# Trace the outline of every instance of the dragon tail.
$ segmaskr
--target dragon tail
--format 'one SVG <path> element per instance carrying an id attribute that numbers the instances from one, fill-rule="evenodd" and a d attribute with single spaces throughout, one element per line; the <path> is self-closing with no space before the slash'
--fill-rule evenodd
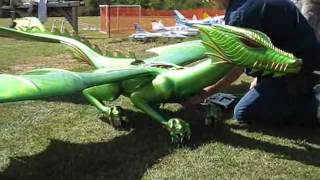
<path id="1" fill-rule="evenodd" d="M 79 73 L 71 72 L 66 70 L 54 69 L 42 69 L 36 70 L 20 75 L 16 75 L 0 74 L 0 103 L 8 102 L 12 102 L 26 100 L 30 100 L 48 97 L 69 95 L 75 93 L 80 92 L 85 89 L 89 87 L 118 82 L 127 79 L 143 76 L 151 75 L 150 72 L 144 69 L 121 69 L 110 71 L 101 71 L 101 70 L 88 73 Z"/>

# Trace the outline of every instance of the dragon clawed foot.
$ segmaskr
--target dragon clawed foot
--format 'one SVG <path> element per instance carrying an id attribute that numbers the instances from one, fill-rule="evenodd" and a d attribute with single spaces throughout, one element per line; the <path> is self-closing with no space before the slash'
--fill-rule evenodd
<path id="1" fill-rule="evenodd" d="M 115 107 L 111 107 L 109 111 L 105 112 L 106 117 L 109 124 L 110 124 L 116 128 L 119 128 L 126 124 L 128 124 L 129 121 L 127 117 L 125 116 L 124 115 L 124 110 L 119 106 L 113 106 Z"/>
<path id="2" fill-rule="evenodd" d="M 167 122 L 166 127 L 169 130 L 172 142 L 177 143 L 181 143 L 185 140 L 189 140 L 191 136 L 191 132 L 190 125 L 184 121 L 180 119 L 176 118 L 172 118 Z"/>

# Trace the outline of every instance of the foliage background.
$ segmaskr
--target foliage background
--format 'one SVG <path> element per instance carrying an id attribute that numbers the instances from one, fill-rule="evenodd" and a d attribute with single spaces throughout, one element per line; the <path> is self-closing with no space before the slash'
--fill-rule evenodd
<path id="1" fill-rule="evenodd" d="M 117 4 L 134 5 L 139 4 L 144 8 L 160 9 L 164 10 L 183 9 L 192 9 L 202 7 L 218 8 L 218 7 L 215 3 L 211 2 L 195 0 L 109 0 L 84 0 L 86 5 L 82 8 L 81 13 L 83 15 L 98 15 L 99 13 L 99 4 Z"/>
<path id="2" fill-rule="evenodd" d="M 110 4 L 108 3 L 115 4 L 136 5 L 140 5 L 144 8 L 160 9 L 164 10 L 181 9 L 191 9 L 195 8 L 204 7 L 217 8 L 218 6 L 213 2 L 208 2 L 204 0 L 150 0 L 82 0 L 85 2 L 85 6 L 80 8 L 80 15 L 90 16 L 95 15 L 99 15 L 99 5 L 102 4 Z M 9 4 L 9 0 L 0 0 L 0 7 L 4 4 Z M 8 12 L 4 12 L 2 13 L 0 8 L 0 17 L 3 16 L 8 16 Z M 16 0 L 17 3 L 21 0 Z M 67 1 L 69 0 L 64 0 Z"/>

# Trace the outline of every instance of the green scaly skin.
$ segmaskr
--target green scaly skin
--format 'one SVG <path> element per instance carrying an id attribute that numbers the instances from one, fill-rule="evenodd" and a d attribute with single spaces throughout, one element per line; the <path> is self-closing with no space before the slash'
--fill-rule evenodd
<path id="1" fill-rule="evenodd" d="M 246 29 L 223 25 L 216 25 L 213 31 L 207 30 L 202 30 L 211 38 L 211 42 L 204 42 L 205 46 L 207 46 L 212 49 L 215 49 L 215 52 L 210 52 L 207 54 L 227 62 L 232 62 L 240 66 L 253 69 L 252 73 L 263 70 L 263 75 L 269 75 L 273 74 L 274 77 L 278 76 L 282 76 L 291 73 L 296 73 L 300 71 L 302 60 L 295 57 L 293 54 L 285 52 L 275 47 L 272 43 L 268 36 L 256 30 Z M 202 27 L 202 29 L 207 29 L 207 27 Z"/>
<path id="2" fill-rule="evenodd" d="M 199 41 L 194 41 L 162 47 L 150 50 L 159 54 L 158 56 L 140 61 L 130 58 L 117 59 L 103 56 L 96 52 L 82 41 L 75 40 L 69 37 L 51 34 L 42 30 L 41 25 L 13 29 L 9 28 L 0 28 L 0 35 L 8 37 L 65 44 L 73 49 L 74 53 L 81 59 L 88 62 L 98 69 L 94 71 L 79 73 L 56 69 L 48 69 L 36 70 L 18 76 L 10 75 L 0 75 L 0 102 L 16 101 L 71 94 L 81 90 L 90 103 L 106 114 L 114 126 L 119 125 L 127 120 L 121 113 L 121 107 L 106 107 L 103 102 L 116 100 L 119 95 L 126 95 L 135 106 L 139 108 L 169 131 L 173 141 L 178 142 L 190 138 L 191 132 L 189 124 L 178 118 L 165 118 L 151 105 L 161 103 L 178 101 L 197 93 L 205 87 L 218 81 L 236 66 L 242 66 L 255 70 L 264 71 L 263 75 L 270 74 L 277 76 L 299 72 L 302 61 L 293 56 L 274 47 L 267 36 L 257 31 L 227 26 L 200 27 L 203 46 Z M 185 67 L 181 66 L 204 58 L 206 53 L 211 58 L 191 67 Z"/>

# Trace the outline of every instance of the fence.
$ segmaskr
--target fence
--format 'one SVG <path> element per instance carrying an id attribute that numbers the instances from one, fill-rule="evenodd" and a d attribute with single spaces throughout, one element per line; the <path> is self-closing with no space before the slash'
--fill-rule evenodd
<path id="1" fill-rule="evenodd" d="M 152 20 L 161 20 L 165 25 L 170 26 L 175 25 L 175 18 L 174 14 L 172 10 L 165 10 L 145 9 L 138 6 L 133 6 L 129 7 L 125 6 L 110 6 L 110 7 L 101 5 L 100 8 L 100 18 L 101 24 L 100 29 L 102 32 L 115 34 L 119 35 L 120 34 L 129 34 L 134 32 L 133 23 L 139 23 L 147 30 L 151 30 L 151 24 Z M 205 8 L 198 8 L 200 9 L 178 10 L 187 18 L 191 18 L 195 15 L 198 19 L 202 19 L 205 13 L 210 16 L 214 16 L 223 15 L 224 11 L 220 10 L 216 10 Z"/>

